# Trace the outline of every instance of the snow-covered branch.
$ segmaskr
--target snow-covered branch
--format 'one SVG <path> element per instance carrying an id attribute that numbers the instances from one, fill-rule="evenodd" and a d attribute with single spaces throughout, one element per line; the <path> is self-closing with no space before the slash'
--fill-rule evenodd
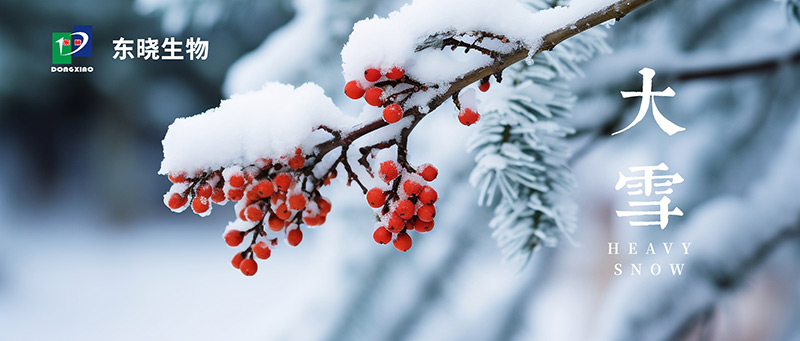
<path id="1" fill-rule="evenodd" d="M 174 184 L 164 198 L 165 205 L 178 212 L 190 206 L 196 214 L 210 214 L 212 202 L 224 205 L 228 200 L 234 201 L 237 219 L 229 224 L 224 235 L 226 242 L 234 248 L 252 233 L 248 248 L 236 254 L 231 263 L 249 276 L 258 269 L 253 257 L 266 259 L 280 239 L 295 247 L 302 239 L 301 226 L 321 226 L 331 208 L 331 202 L 320 194 L 320 189 L 336 176 L 340 165 L 349 181 L 358 184 L 377 217 L 374 239 L 381 244 L 392 243 L 398 250 L 405 251 L 411 247 L 410 231 L 423 233 L 432 230 L 438 193 L 427 184 L 436 178 L 437 169 L 428 163 L 413 167 L 408 160 L 408 137 L 421 119 L 451 98 L 459 111 L 459 122 L 468 126 L 479 120 L 473 89 L 461 90 L 478 81 L 482 91 L 488 91 L 490 76 L 500 83 L 503 70 L 519 61 L 555 47 L 566 39 L 599 24 L 620 18 L 652 0 L 582 0 L 568 6 L 535 11 L 515 0 L 483 1 L 437 0 L 417 0 L 384 18 L 365 19 L 356 24 L 348 42 L 342 50 L 345 95 L 353 99 L 364 98 L 369 105 L 380 109 L 366 107 L 358 124 L 342 113 L 316 84 L 306 84 L 296 88 L 272 82 L 259 91 L 233 97 L 216 108 L 196 116 L 177 120 L 170 127 L 164 140 L 164 158 L 159 174 L 169 174 Z M 364 174 L 381 178 L 370 189 Z"/>

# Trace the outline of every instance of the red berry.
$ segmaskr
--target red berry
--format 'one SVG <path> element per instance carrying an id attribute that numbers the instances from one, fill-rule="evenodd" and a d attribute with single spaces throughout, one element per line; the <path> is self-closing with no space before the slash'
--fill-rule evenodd
<path id="1" fill-rule="evenodd" d="M 289 159 L 288 164 L 292 169 L 297 170 L 301 168 L 305 165 L 305 159 L 302 154 L 298 154 Z"/>
<path id="2" fill-rule="evenodd" d="M 255 205 L 251 205 L 246 209 L 245 214 L 247 218 L 247 220 L 257 222 L 257 221 L 261 221 L 263 218 L 264 214 L 263 210 L 259 207 Z"/>
<path id="3" fill-rule="evenodd" d="M 297 228 L 288 232 L 287 237 L 287 242 L 292 246 L 297 246 L 302 240 L 303 236 L 302 231 L 298 228 Z"/>
<path id="4" fill-rule="evenodd" d="M 225 194 L 222 188 L 214 188 L 211 195 L 211 200 L 215 203 L 219 203 L 223 202 L 226 198 Z"/>
<path id="5" fill-rule="evenodd" d="M 356 80 L 352 80 L 345 85 L 344 90 L 345 94 L 350 98 L 355 100 L 360 98 L 364 95 L 365 91 L 359 84 Z"/>
<path id="6" fill-rule="evenodd" d="M 392 233 L 387 230 L 386 228 L 382 227 L 378 227 L 373 234 L 373 237 L 375 241 L 379 244 L 388 244 L 392 239 Z"/>
<path id="7" fill-rule="evenodd" d="M 420 203 L 424 205 L 431 205 L 435 203 L 438 199 L 438 194 L 432 187 L 428 186 L 424 186 L 418 197 L 419 201 L 416 203 Z"/>
<path id="8" fill-rule="evenodd" d="M 402 200 L 398 201 L 395 207 L 395 212 L 401 219 L 407 220 L 414 216 L 415 210 L 415 205 L 411 201 L 407 199 Z"/>
<path id="9" fill-rule="evenodd" d="M 266 198 L 271 196 L 274 191 L 274 187 L 272 183 L 268 180 L 264 180 L 260 182 L 254 187 L 254 189 L 260 198 Z"/>
<path id="10" fill-rule="evenodd" d="M 248 258 L 249 259 L 244 259 L 241 263 L 239 268 L 242 273 L 246 276 L 252 276 L 257 272 L 258 266 L 256 261 L 252 259 Z"/>
<path id="11" fill-rule="evenodd" d="M 272 195 L 270 199 L 272 206 L 276 206 L 280 203 L 286 201 L 286 193 L 284 192 L 277 192 Z"/>
<path id="12" fill-rule="evenodd" d="M 199 185 L 196 190 L 196 194 L 201 197 L 209 198 L 211 195 L 213 190 L 212 189 L 211 185 L 207 183 L 202 183 L 204 184 Z"/>
<path id="13" fill-rule="evenodd" d="M 289 219 L 291 215 L 291 211 L 286 207 L 288 206 L 284 203 L 275 208 L 275 214 L 279 219 L 284 220 L 284 221 Z"/>
<path id="14" fill-rule="evenodd" d="M 480 91 L 485 92 L 489 90 L 490 86 L 490 84 L 488 80 L 485 82 L 480 83 L 479 88 Z"/>
<path id="15" fill-rule="evenodd" d="M 326 215 L 327 214 L 331 211 L 332 205 L 330 201 L 326 198 L 322 197 L 318 197 L 315 201 L 316 202 L 319 209 L 319 213 L 322 215 Z"/>
<path id="16" fill-rule="evenodd" d="M 241 189 L 230 189 L 227 196 L 229 200 L 236 201 L 237 201 L 242 199 L 244 195 L 244 191 Z"/>
<path id="17" fill-rule="evenodd" d="M 194 212 L 198 214 L 204 213 L 209 210 L 209 205 L 210 205 L 207 198 L 198 196 L 192 200 L 192 208 Z"/>
<path id="18" fill-rule="evenodd" d="M 385 203 L 385 196 L 382 190 L 378 188 L 373 188 L 369 190 L 366 196 L 368 202 L 371 207 L 376 208 L 382 207 Z"/>
<path id="19" fill-rule="evenodd" d="M 433 188 L 429 186 L 425 186 L 420 193 L 419 198 L 421 203 L 429 205 L 435 203 L 438 199 L 438 194 Z"/>
<path id="20" fill-rule="evenodd" d="M 403 115 L 403 111 L 399 104 L 394 104 L 387 106 L 383 111 L 383 119 L 388 123 L 393 123 L 397 122 L 402 119 Z"/>
<path id="21" fill-rule="evenodd" d="M 428 164 L 423 164 L 418 170 L 418 172 L 423 179 L 427 181 L 432 181 L 437 177 L 438 173 L 438 169 L 433 166 L 434 165 Z"/>
<path id="22" fill-rule="evenodd" d="M 245 195 L 247 199 L 251 202 L 252 202 L 256 201 L 260 199 L 259 193 L 254 189 L 251 189 L 247 191 Z"/>
<path id="23" fill-rule="evenodd" d="M 234 268 L 239 269 L 241 264 L 244 259 L 242 253 L 236 253 L 232 259 L 231 262 Z"/>
<path id="24" fill-rule="evenodd" d="M 419 232 L 423 233 L 432 230 L 434 223 L 433 221 L 427 222 L 420 220 L 421 219 L 416 219 L 414 223 L 414 229 Z"/>
<path id="25" fill-rule="evenodd" d="M 281 173 L 277 175 L 276 175 L 273 181 L 275 185 L 279 190 L 284 191 L 288 190 L 291 185 L 292 179 L 290 175 L 286 173 Z"/>
<path id="26" fill-rule="evenodd" d="M 285 227 L 285 221 L 277 217 L 277 215 L 271 215 L 268 219 L 268 225 L 271 231 L 279 231 Z"/>
<path id="27" fill-rule="evenodd" d="M 303 221 L 309 226 L 318 226 L 324 224 L 324 223 L 326 219 L 324 215 L 316 215 L 318 216 L 313 216 L 303 217 Z"/>
<path id="28" fill-rule="evenodd" d="M 480 116 L 478 113 L 468 108 L 466 108 L 462 110 L 462 111 L 458 116 L 459 121 L 464 125 L 469 126 L 475 123 L 479 120 Z"/>
<path id="29" fill-rule="evenodd" d="M 387 78 L 388 78 L 392 80 L 396 80 L 402 78 L 404 75 L 404 69 L 402 68 L 394 67 L 386 74 Z"/>
<path id="30" fill-rule="evenodd" d="M 400 232 L 402 233 L 398 233 L 397 237 L 394 241 L 393 244 L 397 250 L 405 252 L 412 246 L 412 240 L 410 236 L 406 233 L 404 232 Z"/>
<path id="31" fill-rule="evenodd" d="M 168 201 L 167 206 L 172 209 L 175 210 L 179 209 L 184 206 L 187 202 L 188 200 L 187 198 L 182 196 L 178 193 L 172 193 Z"/>
<path id="32" fill-rule="evenodd" d="M 246 209 L 241 209 L 243 210 L 239 210 L 238 215 L 239 219 L 243 221 L 247 221 L 246 214 Z"/>
<path id="33" fill-rule="evenodd" d="M 381 71 L 377 69 L 373 68 L 372 68 L 365 70 L 364 75 L 365 79 L 370 82 L 374 82 L 380 79 L 381 77 Z"/>
<path id="34" fill-rule="evenodd" d="M 271 256 L 271 251 L 268 246 L 264 241 L 261 241 L 252 246 L 252 250 L 255 256 L 260 259 L 267 259 Z"/>
<path id="35" fill-rule="evenodd" d="M 305 208 L 307 202 L 305 197 L 301 194 L 297 194 L 290 196 L 288 200 L 289 206 L 289 208 L 293 210 L 301 210 Z"/>
<path id="36" fill-rule="evenodd" d="M 382 102 L 381 98 L 383 91 L 381 88 L 375 87 L 371 88 L 366 91 L 364 97 L 366 101 L 369 105 L 376 106 L 376 107 L 382 105 L 383 102 Z"/>
<path id="37" fill-rule="evenodd" d="M 435 207 L 432 205 L 422 205 L 417 212 L 417 216 L 420 221 L 427 222 L 432 222 L 436 214 Z"/>
<path id="38" fill-rule="evenodd" d="M 387 226 L 387 230 L 391 232 L 398 232 L 402 230 L 405 226 L 405 220 L 395 213 L 392 213 L 391 217 L 389 219 Z"/>
<path id="39" fill-rule="evenodd" d="M 229 183 L 232 187 L 239 188 L 243 187 L 245 183 L 245 181 L 244 176 L 240 173 L 234 173 L 229 179 Z"/>
<path id="40" fill-rule="evenodd" d="M 395 179 L 398 175 L 397 164 L 393 161 L 389 160 L 383 162 L 380 164 L 379 173 L 380 178 L 387 183 Z"/>
<path id="41" fill-rule="evenodd" d="M 422 185 L 415 181 L 411 180 L 406 180 L 403 184 L 403 189 L 406 194 L 411 197 L 419 195 L 422 190 Z"/>
<path id="42" fill-rule="evenodd" d="M 186 173 L 184 172 L 170 172 L 168 175 L 169 180 L 173 183 L 178 183 L 185 182 L 186 180 Z"/>
<path id="43" fill-rule="evenodd" d="M 225 242 L 231 247 L 235 247 L 241 244 L 243 240 L 245 234 L 241 231 L 235 230 L 229 230 L 224 236 Z"/>

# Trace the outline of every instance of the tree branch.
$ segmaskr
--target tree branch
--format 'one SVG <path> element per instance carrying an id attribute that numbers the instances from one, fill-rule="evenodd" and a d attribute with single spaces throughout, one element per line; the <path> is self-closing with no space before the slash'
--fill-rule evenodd
<path id="1" fill-rule="evenodd" d="M 467 86 L 489 76 L 501 74 L 504 69 L 532 55 L 548 50 L 552 50 L 558 44 L 571 37 L 600 24 L 612 20 L 619 20 L 629 13 L 648 3 L 653 0 L 620 0 L 569 25 L 554 31 L 544 36 L 542 43 L 536 51 L 531 51 L 525 48 L 518 48 L 509 53 L 497 55 L 495 62 L 487 66 L 469 72 L 449 85 L 446 91 L 430 100 L 426 105 L 428 113 L 433 111 L 454 95 Z M 343 133 L 341 138 L 334 138 L 322 143 L 317 146 L 320 157 L 340 146 L 349 145 L 362 136 L 388 125 L 384 120 L 380 119 L 353 128 L 351 131 Z M 419 107 L 413 107 L 406 111 L 405 116 L 426 116 L 419 111 Z"/>

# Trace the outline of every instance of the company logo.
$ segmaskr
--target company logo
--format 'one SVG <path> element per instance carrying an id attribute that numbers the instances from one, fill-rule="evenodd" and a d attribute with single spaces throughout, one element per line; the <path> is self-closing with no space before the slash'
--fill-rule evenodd
<path id="1" fill-rule="evenodd" d="M 92 25 L 75 25 L 72 32 L 53 32 L 52 37 L 52 64 L 72 64 L 72 57 L 88 57 L 92 56 Z"/>

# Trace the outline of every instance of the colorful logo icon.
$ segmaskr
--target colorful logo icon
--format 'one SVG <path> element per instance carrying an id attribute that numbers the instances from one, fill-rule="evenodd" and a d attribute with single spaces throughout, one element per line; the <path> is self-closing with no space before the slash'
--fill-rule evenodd
<path id="1" fill-rule="evenodd" d="M 92 25 L 77 25 L 73 27 L 73 32 L 53 32 L 52 37 L 52 64 L 72 64 L 72 57 L 88 57 L 92 56 Z"/>

